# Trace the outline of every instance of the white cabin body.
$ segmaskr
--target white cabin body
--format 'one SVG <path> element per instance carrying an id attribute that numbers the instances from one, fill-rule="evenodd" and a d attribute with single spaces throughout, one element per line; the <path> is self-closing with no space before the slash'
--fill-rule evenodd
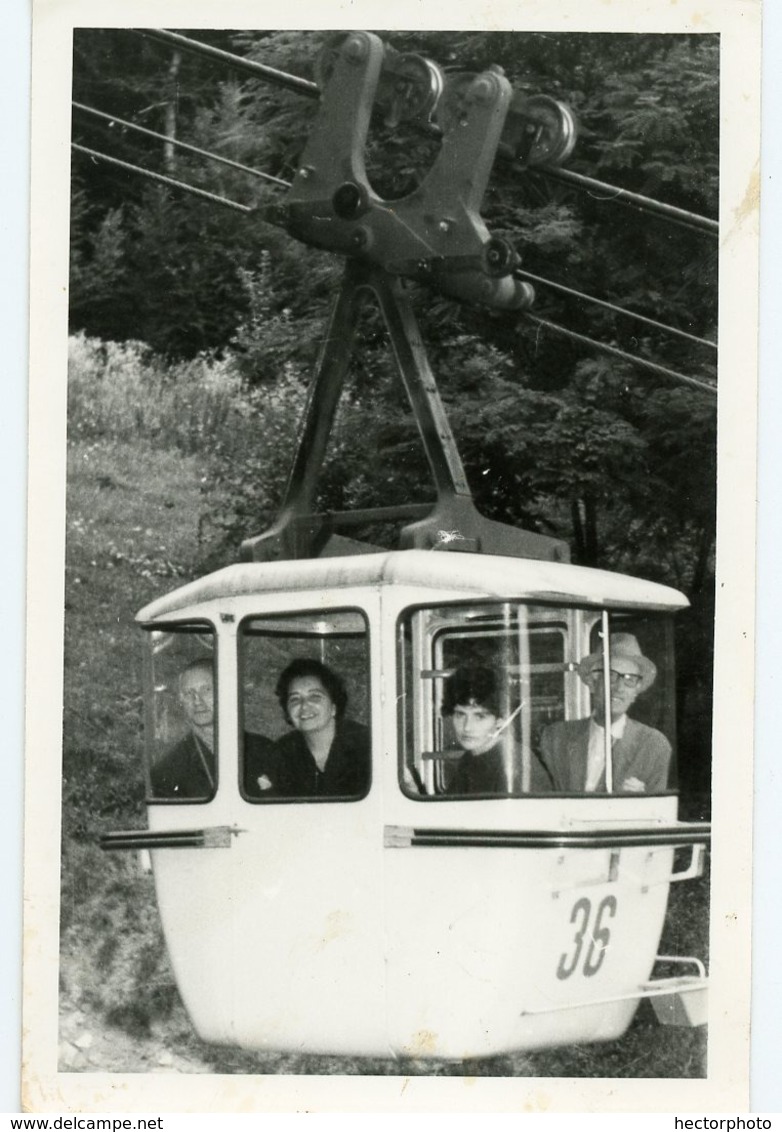
<path id="1" fill-rule="evenodd" d="M 594 707 L 577 665 L 608 633 L 631 633 L 657 666 L 657 681 L 632 710 L 673 744 L 671 614 L 688 604 L 678 591 L 628 577 L 550 562 L 414 550 L 339 558 L 230 566 L 145 607 L 137 619 L 148 632 L 149 840 L 162 921 L 178 986 L 198 1033 L 209 1041 L 267 1050 L 471 1059 L 505 1052 L 618 1037 L 628 1027 L 654 963 L 673 873 L 674 850 L 683 841 L 672 778 L 661 787 L 559 788 L 540 779 L 540 736 L 551 723 L 587 718 Z M 348 690 L 347 716 L 368 738 L 366 779 L 354 793 L 280 797 L 269 772 L 248 781 L 252 743 L 298 742 L 274 693 L 285 664 L 309 656 L 340 673 Z M 442 697 L 456 667 L 483 666 L 503 673 L 498 729 L 505 788 L 470 794 L 452 793 L 459 759 L 484 757 L 457 748 Z M 185 796 L 176 783 L 157 789 L 161 752 L 191 742 L 181 720 L 182 671 L 207 661 L 216 672 L 214 739 L 205 764 L 209 785 Z"/>

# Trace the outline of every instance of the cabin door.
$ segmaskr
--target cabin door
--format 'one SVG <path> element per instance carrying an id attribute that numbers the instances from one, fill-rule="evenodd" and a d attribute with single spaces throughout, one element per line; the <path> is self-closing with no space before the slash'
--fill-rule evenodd
<path id="1" fill-rule="evenodd" d="M 381 864 L 379 787 L 373 781 L 369 688 L 370 648 L 366 616 L 359 610 L 241 618 L 220 631 L 216 650 L 212 636 L 202 633 L 201 648 L 215 675 L 214 760 L 209 760 L 213 778 L 185 780 L 179 768 L 152 763 L 152 789 L 164 782 L 168 796 L 149 808 L 152 829 L 202 832 L 202 844 L 154 849 L 153 862 L 162 920 L 178 985 L 198 1031 L 206 1040 L 261 1049 L 354 1053 L 385 1052 L 382 944 L 378 874 Z M 325 719 L 332 744 L 322 768 L 310 757 L 307 733 Z M 164 681 L 160 663 L 155 687 L 166 686 L 186 715 L 189 680 L 182 681 L 180 670 Z M 206 684 L 204 664 L 198 680 Z"/>

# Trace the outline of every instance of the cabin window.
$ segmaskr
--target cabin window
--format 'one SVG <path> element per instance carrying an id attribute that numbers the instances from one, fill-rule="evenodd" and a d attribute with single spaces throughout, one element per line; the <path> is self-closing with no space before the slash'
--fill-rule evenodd
<path id="1" fill-rule="evenodd" d="M 145 659 L 147 780 L 148 800 L 154 802 L 206 802 L 215 795 L 218 779 L 217 669 L 215 663 L 215 636 L 211 627 L 194 623 L 169 630 L 156 630 L 148 632 Z"/>
<path id="2" fill-rule="evenodd" d="M 357 801 L 368 793 L 371 774 L 370 726 L 370 670 L 368 626 L 363 612 L 354 609 L 245 618 L 239 630 L 240 751 L 241 794 L 250 802 L 265 803 L 307 801 Z"/>
<path id="3" fill-rule="evenodd" d="M 628 717 L 658 733 L 670 747 L 667 781 L 668 788 L 673 790 L 678 780 L 676 738 L 676 675 L 674 659 L 674 623 L 670 617 L 634 612 L 612 612 L 610 616 L 610 637 L 626 646 L 628 637 L 635 641 L 642 656 L 651 661 L 655 669 L 653 681 L 636 696 L 627 711 Z M 589 650 L 590 655 L 600 650 L 603 633 L 601 624 L 596 622 L 591 628 Z M 594 713 L 597 697 L 590 694 L 590 710 Z"/>
<path id="4" fill-rule="evenodd" d="M 409 609 L 399 620 L 399 725 L 401 740 L 400 783 L 405 793 L 417 799 L 470 799 L 556 793 L 659 792 L 668 788 L 673 734 L 673 679 L 670 627 L 665 619 L 584 609 L 505 602 Z M 628 733 L 624 747 L 615 745 L 601 755 L 595 751 L 598 718 L 621 702 L 627 704 L 628 721 L 617 725 Z M 614 696 L 606 702 L 602 664 L 596 676 L 593 667 L 607 626 L 611 642 L 618 641 L 616 662 L 609 659 Z M 638 663 L 626 653 L 639 652 Z"/>

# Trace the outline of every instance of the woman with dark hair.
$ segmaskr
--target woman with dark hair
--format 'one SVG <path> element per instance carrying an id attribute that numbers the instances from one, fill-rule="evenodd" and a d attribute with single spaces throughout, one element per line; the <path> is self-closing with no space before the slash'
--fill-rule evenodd
<path id="1" fill-rule="evenodd" d="M 448 795 L 504 795 L 509 792 L 501 734 L 504 722 L 501 713 L 497 680 L 493 670 L 483 667 L 457 668 L 445 684 L 442 709 L 443 716 L 450 717 L 456 742 L 464 752 L 447 787 Z"/>
<path id="2" fill-rule="evenodd" d="M 294 729 L 275 743 L 275 754 L 284 777 L 284 792 L 295 797 L 319 796 L 348 797 L 363 796 L 369 788 L 370 751 L 369 732 L 365 726 L 345 717 L 348 698 L 344 682 L 338 674 L 316 659 L 300 658 L 288 664 L 278 679 L 276 691 L 286 722 Z"/>

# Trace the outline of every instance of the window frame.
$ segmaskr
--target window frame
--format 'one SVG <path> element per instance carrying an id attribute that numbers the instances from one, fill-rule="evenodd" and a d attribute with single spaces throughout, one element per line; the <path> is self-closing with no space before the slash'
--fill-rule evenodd
<path id="1" fill-rule="evenodd" d="M 205 617 L 187 621 L 146 623 L 140 626 L 144 635 L 141 639 L 143 652 L 144 761 L 145 805 L 164 805 L 181 806 L 206 805 L 215 800 L 220 788 L 220 769 L 221 719 L 219 691 L 220 683 L 218 657 L 219 632 L 214 622 Z M 210 794 L 202 797 L 164 797 L 154 796 L 152 790 L 152 772 L 151 745 L 154 741 L 156 696 L 153 665 L 154 657 L 152 642 L 154 634 L 198 634 L 207 631 L 213 640 L 213 667 L 215 712 L 214 727 L 215 787 Z"/>
<path id="2" fill-rule="evenodd" d="M 374 714 L 372 704 L 372 650 L 371 619 L 366 609 L 359 605 L 346 605 L 337 607 L 292 609 L 263 613 L 247 613 L 238 622 L 236 634 L 236 681 L 238 758 L 237 762 L 239 795 L 246 804 L 254 806 L 321 804 L 333 803 L 340 804 L 361 802 L 371 794 L 374 783 L 372 725 Z M 369 758 L 366 790 L 356 795 L 290 796 L 249 796 L 245 789 L 245 703 L 244 688 L 246 623 L 252 621 L 296 620 L 310 617 L 314 619 L 329 617 L 346 613 L 359 615 L 363 622 L 366 659 L 366 701 L 369 720 L 365 725 L 369 733 Z M 314 633 L 298 638 L 319 641 L 330 638 L 358 638 L 358 634 L 341 632 L 326 635 Z"/>
<path id="3" fill-rule="evenodd" d="M 580 650 L 586 647 L 596 626 L 600 625 L 603 612 L 608 612 L 611 632 L 622 631 L 613 622 L 614 616 L 655 619 L 667 626 L 666 636 L 669 647 L 669 666 L 675 691 L 675 627 L 673 611 L 630 605 L 607 606 L 575 599 L 547 600 L 532 597 L 510 598 L 473 598 L 467 599 L 416 602 L 406 606 L 397 615 L 395 637 L 397 688 L 397 786 L 406 799 L 416 802 L 451 802 L 504 801 L 526 799 L 555 799 L 569 798 L 610 800 L 619 798 L 625 800 L 635 796 L 627 793 L 598 794 L 581 791 L 536 791 L 489 795 L 462 796 L 414 791 L 406 786 L 406 775 L 416 768 L 414 764 L 407 765 L 407 745 L 405 705 L 413 690 L 406 685 L 405 657 L 409 649 L 410 674 L 413 679 L 413 642 L 405 637 L 405 625 L 411 626 L 414 615 L 426 610 L 455 609 L 494 606 L 499 612 L 503 606 L 532 607 L 560 613 L 568 625 L 567 634 L 576 641 Z M 674 776 L 678 745 L 676 739 L 676 702 L 667 709 L 672 723 L 673 737 L 669 738 L 673 751 L 669 775 Z M 566 650 L 562 677 L 578 681 L 577 660 L 568 658 Z M 574 699 L 591 706 L 591 695 L 579 685 Z M 582 615 L 580 632 L 572 637 L 575 616 Z M 654 796 L 677 795 L 678 789 L 670 787 Z M 433 630 L 432 642 L 447 626 Z M 567 706 L 569 695 L 565 684 L 565 702 Z M 637 797 L 646 798 L 652 796 L 641 792 Z M 434 718 L 434 696 L 430 712 Z"/>

